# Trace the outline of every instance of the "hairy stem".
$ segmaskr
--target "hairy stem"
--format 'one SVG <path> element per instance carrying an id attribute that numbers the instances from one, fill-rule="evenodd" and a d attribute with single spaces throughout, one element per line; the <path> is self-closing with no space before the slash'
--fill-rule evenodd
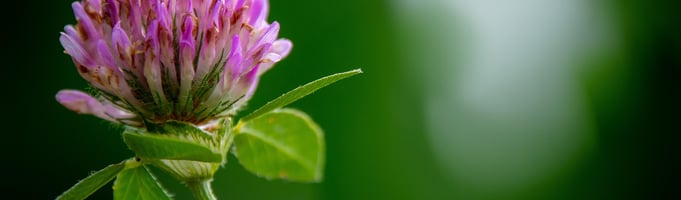
<path id="1" fill-rule="evenodd" d="M 212 190 L 211 185 L 212 179 L 206 179 L 208 180 L 187 181 L 186 184 L 193 194 L 195 200 L 217 200 Z"/>

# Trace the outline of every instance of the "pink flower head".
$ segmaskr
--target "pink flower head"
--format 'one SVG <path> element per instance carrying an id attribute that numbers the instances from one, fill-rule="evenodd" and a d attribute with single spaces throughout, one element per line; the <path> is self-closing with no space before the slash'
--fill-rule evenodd
<path id="1" fill-rule="evenodd" d="M 231 115 L 249 100 L 256 88 L 260 76 L 289 53 L 292 45 L 287 39 L 277 39 L 280 25 L 276 22 L 269 24 L 266 20 L 270 4 L 266 0 L 84 0 L 71 4 L 78 22 L 76 26 L 67 25 L 61 34 L 60 41 L 65 50 L 72 58 L 80 75 L 100 92 L 95 97 L 79 91 L 63 90 L 57 94 L 57 100 L 66 107 L 78 113 L 91 114 L 107 120 L 133 126 L 144 126 L 145 122 L 161 122 L 173 120 L 202 124 L 214 119 Z"/>

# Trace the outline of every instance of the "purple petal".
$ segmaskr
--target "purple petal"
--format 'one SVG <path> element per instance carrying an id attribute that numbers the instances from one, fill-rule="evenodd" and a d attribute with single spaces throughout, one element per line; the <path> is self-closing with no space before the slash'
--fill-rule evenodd
<path id="1" fill-rule="evenodd" d="M 259 65 L 256 65 L 252 70 L 243 77 L 243 82 L 248 89 L 247 93 L 245 95 L 244 99 L 250 99 L 254 92 L 257 87 L 258 82 L 259 78 L 258 73 L 259 75 Z"/>
<path id="2" fill-rule="evenodd" d="M 122 45 L 124 45 L 126 48 L 130 46 L 131 44 L 130 39 L 127 34 L 125 30 L 121 27 L 121 23 L 119 22 L 120 23 L 116 23 L 112 31 L 112 39 L 114 42 L 115 43 Z"/>
<path id="3" fill-rule="evenodd" d="M 179 103 L 183 108 L 186 103 L 186 100 L 190 90 L 195 74 L 194 68 L 195 46 L 195 42 L 193 34 L 194 26 L 193 19 L 192 21 L 191 16 L 186 16 L 184 22 L 182 35 L 180 39 L 179 49 L 180 55 L 180 64 L 181 68 L 180 77 L 180 86 Z"/>
<path id="4" fill-rule="evenodd" d="M 292 48 L 292 42 L 286 39 L 279 39 L 274 42 L 270 51 L 263 59 L 263 63 L 261 64 L 259 74 L 261 75 L 271 69 L 274 64 L 284 58 L 287 57 L 290 52 Z M 279 55 L 277 56 L 274 55 Z"/>
<path id="5" fill-rule="evenodd" d="M 79 21 L 79 25 L 85 30 L 83 30 L 86 35 L 87 40 L 92 40 L 96 41 L 96 40 L 100 39 L 100 36 L 92 21 L 89 16 L 85 11 L 81 4 L 78 2 L 74 2 L 72 5 L 73 10 L 77 20 Z"/>
<path id="6" fill-rule="evenodd" d="M 245 62 L 242 64 L 248 67 L 249 67 L 248 71 L 250 71 L 250 68 L 254 65 L 258 64 L 265 55 L 270 51 L 272 44 L 270 43 L 266 43 L 250 50 L 247 55 L 246 58 Z"/>
<path id="7" fill-rule="evenodd" d="M 128 49 L 130 49 L 132 45 L 130 39 L 126 33 L 121 27 L 121 23 L 117 23 L 113 29 L 112 34 L 112 39 L 114 44 L 114 48 L 122 54 L 125 53 L 127 54 Z"/>
<path id="8" fill-rule="evenodd" d="M 160 54 L 160 49 L 158 31 L 159 22 L 158 20 L 154 20 L 148 25 L 146 33 L 147 33 L 146 38 L 146 45 L 151 48 L 151 52 L 150 49 L 145 49 L 145 53 L 147 56 L 156 60 L 159 58 Z M 151 54 L 154 56 L 149 56 Z"/>
<path id="9" fill-rule="evenodd" d="M 117 73 L 118 71 L 113 57 L 106 42 L 103 40 L 99 40 L 97 43 L 97 52 L 99 57 L 105 66 Z"/>
<path id="10" fill-rule="evenodd" d="M 101 9 L 101 4 L 100 0 L 86 0 L 87 9 L 95 12 L 99 12 Z"/>
<path id="11" fill-rule="evenodd" d="M 242 52 L 243 52 L 241 43 L 240 42 L 239 36 L 234 36 L 232 40 L 232 44 L 229 56 L 227 62 L 225 66 L 225 70 L 223 75 L 227 80 L 227 73 L 231 73 L 229 79 L 230 80 L 234 80 L 238 79 L 238 78 L 244 70 L 245 70 L 243 65 L 242 67 L 243 56 Z"/>
<path id="12" fill-rule="evenodd" d="M 145 44 L 145 52 L 144 52 L 146 57 L 151 60 L 158 60 L 160 55 L 159 34 L 158 36 L 159 30 L 158 32 L 159 21 L 157 20 L 153 20 L 147 27 L 146 33 Z"/>
<path id="13" fill-rule="evenodd" d="M 56 100 L 64 106 L 69 109 L 77 113 L 82 114 L 92 114 L 93 110 L 97 110 L 101 107 L 101 103 L 91 96 L 83 92 L 75 90 L 60 90 L 56 96 Z"/>
<path id="14" fill-rule="evenodd" d="M 269 7 L 268 0 L 253 0 L 250 8 L 248 9 L 250 10 L 249 17 L 249 24 L 250 24 L 257 28 L 261 26 L 264 21 L 265 21 L 269 11 Z"/>
<path id="15" fill-rule="evenodd" d="M 170 14 L 169 14 L 165 3 L 160 3 L 160 2 L 155 5 L 155 10 L 157 17 L 156 19 L 159 21 L 159 26 L 165 30 L 166 30 L 167 33 L 171 33 L 170 23 L 169 20 L 171 19 Z"/>
<path id="16" fill-rule="evenodd" d="M 263 57 L 261 61 L 263 63 L 274 63 L 279 62 L 282 58 L 279 54 L 273 53 L 269 53 L 264 56 Z"/>
<path id="17" fill-rule="evenodd" d="M 242 8 L 245 4 L 246 2 L 246 0 L 237 0 L 235 8 L 236 9 Z"/>
<path id="18" fill-rule="evenodd" d="M 183 11 L 179 13 L 181 14 L 180 15 L 175 15 L 179 17 L 183 15 L 182 14 L 189 14 L 193 12 L 193 10 L 192 1 L 177 1 L 176 6 L 177 6 L 176 8 L 177 10 L 175 11 Z"/>
<path id="19" fill-rule="evenodd" d="M 232 89 L 230 92 L 230 97 L 237 98 L 243 95 L 243 97 L 233 106 L 237 108 L 240 107 L 251 98 L 255 91 L 257 87 L 259 81 L 258 70 L 259 72 L 259 67 L 257 64 L 253 69 L 243 76 Z"/>
<path id="20" fill-rule="evenodd" d="M 74 90 L 60 90 L 56 96 L 57 101 L 64 106 L 70 110 L 80 114 L 90 114 L 106 120 L 115 121 L 104 113 L 106 109 L 104 105 L 96 99 L 90 95 L 80 91 Z"/>
<path id="21" fill-rule="evenodd" d="M 74 60 L 80 64 L 85 66 L 87 67 L 91 67 L 94 65 L 92 56 L 80 45 L 80 43 L 73 38 L 68 35 L 64 33 L 60 36 L 60 41 L 62 45 L 68 54 L 71 55 Z"/>
<path id="22" fill-rule="evenodd" d="M 112 24 L 118 24 L 119 20 L 119 18 L 118 5 L 117 5 L 115 0 L 106 0 L 107 2 L 107 6 L 109 14 L 112 20 Z"/>
<path id="23" fill-rule="evenodd" d="M 126 33 L 121 27 L 121 23 L 119 21 L 114 27 L 112 31 L 113 55 L 115 60 L 118 65 L 119 69 L 121 69 L 117 71 L 124 71 L 122 70 L 137 72 L 140 70 L 134 70 L 133 67 L 134 64 L 132 58 L 133 51 L 131 42 L 129 37 Z"/>
<path id="24" fill-rule="evenodd" d="M 293 46 L 291 41 L 287 39 L 278 39 L 280 40 L 276 40 L 273 44 L 271 51 L 273 53 L 279 54 L 282 57 L 280 58 L 284 58 L 288 56 Z"/>
<path id="25" fill-rule="evenodd" d="M 202 32 L 210 28 L 210 19 L 211 21 L 210 15 L 211 7 L 210 9 L 211 1 L 197 1 L 199 2 L 194 2 L 198 4 L 193 6 L 195 6 L 195 7 L 193 11 L 198 19 L 199 27 L 199 31 Z"/>
<path id="26" fill-rule="evenodd" d="M 75 30 L 75 29 L 72 25 L 68 25 L 64 27 L 64 32 L 68 35 L 73 38 L 79 38 L 79 36 L 77 30 Z"/>
<path id="27" fill-rule="evenodd" d="M 144 40 L 143 30 L 144 28 L 142 20 L 143 20 L 143 12 L 141 4 L 140 6 L 140 1 L 129 1 L 130 5 L 129 6 L 129 13 L 128 20 L 129 26 L 125 26 L 130 28 L 129 32 L 128 32 L 131 38 L 132 39 L 136 41 L 139 40 Z"/>
<path id="28" fill-rule="evenodd" d="M 161 49 L 158 38 L 158 28 L 159 24 L 158 20 L 153 20 L 148 27 L 147 33 L 145 55 L 144 72 L 144 76 L 146 79 L 152 95 L 153 95 L 157 105 L 161 105 L 165 104 L 167 100 L 165 96 L 163 88 L 162 75 L 162 67 L 160 61 L 160 55 Z"/>
<path id="29" fill-rule="evenodd" d="M 180 60 L 183 66 L 187 64 L 191 64 L 193 62 L 195 50 L 195 42 L 194 38 L 193 33 L 194 26 L 193 21 L 189 15 L 185 19 L 183 26 L 183 31 L 181 36 L 179 45 L 180 47 Z"/>
<path id="30" fill-rule="evenodd" d="M 218 2 L 217 1 L 211 10 L 210 18 L 209 18 L 212 22 L 212 26 L 218 30 L 222 30 L 221 29 L 219 22 L 219 19 L 221 12 L 220 12 L 223 5 L 221 1 Z"/>
<path id="31" fill-rule="evenodd" d="M 104 113 L 105 115 L 114 119 L 124 120 L 125 119 L 130 119 L 135 117 L 135 114 L 132 113 L 125 110 L 120 109 L 113 105 L 109 103 L 105 104 L 103 104 L 104 106 Z"/>
<path id="32" fill-rule="evenodd" d="M 269 26 L 262 34 L 257 41 L 252 47 L 256 48 L 264 44 L 271 43 L 273 43 L 276 38 L 277 38 L 279 31 L 280 27 L 278 22 L 275 22 Z"/>
<path id="33" fill-rule="evenodd" d="M 101 102 L 92 96 L 83 92 L 75 90 L 60 90 L 56 96 L 56 100 L 61 104 L 70 110 L 80 114 L 90 114 L 109 121 L 116 122 L 123 119 L 130 119 L 136 116 L 135 115 L 127 111 L 119 109 L 111 104 L 110 102 L 104 103 Z"/>
<path id="34" fill-rule="evenodd" d="M 159 49 L 157 52 L 163 67 L 163 72 L 168 73 L 166 77 L 168 77 L 170 81 L 167 84 L 174 88 L 177 84 L 177 72 L 175 66 L 175 50 L 173 44 L 173 33 L 171 27 L 172 18 L 169 13 L 167 5 L 164 1 L 163 3 L 157 3 L 155 7 L 157 13 L 157 18 L 159 29 L 158 31 Z"/>

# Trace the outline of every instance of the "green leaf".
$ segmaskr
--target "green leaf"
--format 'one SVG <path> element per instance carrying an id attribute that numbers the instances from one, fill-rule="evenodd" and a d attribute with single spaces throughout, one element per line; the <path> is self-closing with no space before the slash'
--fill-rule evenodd
<path id="1" fill-rule="evenodd" d="M 75 185 L 58 197 L 56 198 L 59 200 L 85 199 L 87 197 L 92 194 L 113 179 L 120 171 L 124 169 L 124 164 L 122 163 L 110 165 L 103 169 L 92 174 L 86 178 L 80 181 Z"/>
<path id="2" fill-rule="evenodd" d="M 148 170 L 145 166 L 138 163 L 136 166 L 128 167 L 119 173 L 113 187 L 114 191 L 114 199 L 117 200 L 140 199 L 144 200 L 171 199 L 169 194 L 165 191 L 153 175 Z M 133 163 L 137 161 L 129 161 Z"/>
<path id="3" fill-rule="evenodd" d="M 260 176 L 270 179 L 278 178 L 296 181 L 309 182 L 318 182 L 322 180 L 325 155 L 325 147 L 322 130 L 303 112 L 291 109 L 280 109 L 266 114 L 237 126 L 234 142 L 234 153 L 244 167 L 248 170 Z"/>
<path id="4" fill-rule="evenodd" d="M 252 113 L 246 116 L 241 119 L 243 121 L 248 121 L 273 110 L 279 108 L 283 107 L 295 101 L 333 83 L 338 81 L 358 74 L 363 73 L 361 69 L 355 69 L 347 72 L 339 73 L 324 77 L 304 85 L 296 88 L 269 102 Z"/>
<path id="5" fill-rule="evenodd" d="M 124 140 L 128 147 L 135 152 L 138 156 L 143 158 L 158 159 L 181 160 L 187 160 L 209 162 L 214 162 L 218 163 L 222 161 L 223 156 L 218 152 L 212 151 L 209 147 L 172 137 L 156 134 L 144 134 L 127 131 L 123 133 Z"/>

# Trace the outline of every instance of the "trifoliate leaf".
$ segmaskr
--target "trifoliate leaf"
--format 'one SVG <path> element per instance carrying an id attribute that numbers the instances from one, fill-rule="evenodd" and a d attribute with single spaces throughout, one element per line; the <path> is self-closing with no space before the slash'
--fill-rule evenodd
<path id="1" fill-rule="evenodd" d="M 325 157 L 325 145 L 322 131 L 305 113 L 292 109 L 281 109 L 266 114 L 237 126 L 234 141 L 234 153 L 244 167 L 257 175 L 270 179 L 282 179 L 306 182 L 317 182 L 322 180 Z"/>

